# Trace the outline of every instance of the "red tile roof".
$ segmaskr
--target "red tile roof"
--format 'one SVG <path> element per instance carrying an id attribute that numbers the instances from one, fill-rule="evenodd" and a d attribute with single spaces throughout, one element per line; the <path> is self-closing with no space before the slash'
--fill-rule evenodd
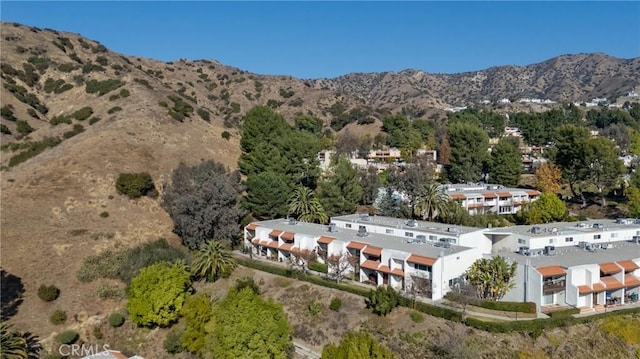
<path id="1" fill-rule="evenodd" d="M 379 261 L 366 260 L 359 266 L 362 268 L 373 270 L 377 270 L 380 263 Z"/>
<path id="2" fill-rule="evenodd" d="M 605 290 L 606 288 L 604 284 L 598 283 L 594 283 L 593 286 L 593 291 L 596 292 L 600 292 Z"/>
<path id="3" fill-rule="evenodd" d="M 539 196 L 541 193 L 538 191 L 533 190 L 529 190 L 525 192 L 530 196 Z"/>
<path id="4" fill-rule="evenodd" d="M 377 256 L 377 257 L 381 256 L 382 248 L 368 245 L 364 250 L 363 253 L 368 255 Z"/>
<path id="5" fill-rule="evenodd" d="M 484 193 L 481 195 L 485 198 L 496 198 L 497 196 L 497 194 L 495 193 Z"/>
<path id="6" fill-rule="evenodd" d="M 385 265 L 381 265 L 378 269 L 378 271 L 385 273 L 390 273 L 391 271 L 389 267 L 390 266 Z"/>
<path id="7" fill-rule="evenodd" d="M 256 244 L 260 243 L 259 242 L 259 238 L 255 238 L 251 240 L 251 243 Z"/>
<path id="8" fill-rule="evenodd" d="M 452 200 L 459 200 L 463 199 L 462 200 L 466 199 L 466 196 L 462 194 L 451 194 L 450 197 Z"/>
<path id="9" fill-rule="evenodd" d="M 607 275 L 617 273 L 622 271 L 622 267 L 621 269 L 617 264 L 613 262 L 608 262 L 610 263 L 604 263 L 600 264 L 600 270 L 603 274 Z"/>
<path id="10" fill-rule="evenodd" d="M 579 293 L 582 294 L 592 293 L 593 292 L 590 286 L 586 285 L 579 285 L 581 286 L 577 286 Z"/>
<path id="11" fill-rule="evenodd" d="M 336 239 L 332 237 L 322 236 L 317 240 L 317 243 L 324 244 L 328 244 L 335 240 Z"/>
<path id="12" fill-rule="evenodd" d="M 420 264 L 428 266 L 431 266 L 436 262 L 436 258 L 427 257 L 413 254 L 407 259 L 407 262 Z"/>
<path id="13" fill-rule="evenodd" d="M 512 197 L 512 194 L 509 192 L 499 192 L 496 194 L 500 197 Z"/>
<path id="14" fill-rule="evenodd" d="M 588 285 L 583 285 L 577 286 L 580 294 L 584 294 L 596 292 L 601 292 L 607 289 L 605 285 L 601 283 L 594 283 L 592 287 Z"/>
<path id="15" fill-rule="evenodd" d="M 559 266 L 545 266 L 547 267 L 542 267 L 536 268 L 539 273 L 544 277 L 558 276 L 562 275 L 566 275 L 566 271 L 563 267 Z"/>
<path id="16" fill-rule="evenodd" d="M 293 246 L 294 245 L 290 243 L 286 243 L 281 245 L 280 245 L 279 249 L 282 250 L 287 251 L 291 251 Z"/>
<path id="17" fill-rule="evenodd" d="M 398 268 L 394 268 L 391 272 L 391 274 L 399 276 L 404 276 L 404 271 L 402 269 Z"/>
<path id="18" fill-rule="evenodd" d="M 290 241 L 294 240 L 295 233 L 289 232 L 283 232 L 281 236 L 282 239 L 290 240 Z"/>
<path id="19" fill-rule="evenodd" d="M 277 230 L 272 230 L 269 234 L 269 236 L 278 237 L 283 233 L 283 231 Z"/>
<path id="20" fill-rule="evenodd" d="M 626 274 L 624 278 L 626 288 L 627 287 L 631 287 L 640 286 L 640 278 L 637 277 L 631 274 Z"/>
<path id="21" fill-rule="evenodd" d="M 613 290 L 623 288 L 624 286 L 622 283 L 615 278 L 611 276 L 606 276 L 600 278 L 604 285 L 607 290 Z"/>
<path id="22" fill-rule="evenodd" d="M 270 248 L 277 249 L 278 247 L 278 242 L 276 241 L 271 241 L 266 244 L 266 246 Z"/>
<path id="23" fill-rule="evenodd" d="M 363 248 L 367 246 L 367 244 L 360 242 L 355 241 L 351 241 L 347 244 L 347 248 L 352 249 L 362 250 Z"/>
<path id="24" fill-rule="evenodd" d="M 628 260 L 624 261 L 620 261 L 616 263 L 621 266 L 626 271 L 624 272 L 633 271 L 639 269 L 640 269 L 640 266 L 631 260 Z"/>
<path id="25" fill-rule="evenodd" d="M 246 226 L 247 230 L 255 230 L 258 226 L 257 224 L 253 223 L 250 224 Z"/>

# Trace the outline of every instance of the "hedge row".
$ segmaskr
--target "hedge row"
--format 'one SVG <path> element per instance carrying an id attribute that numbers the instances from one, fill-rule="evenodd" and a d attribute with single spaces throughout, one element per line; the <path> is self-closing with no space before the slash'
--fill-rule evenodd
<path id="1" fill-rule="evenodd" d="M 463 302 L 467 304 L 488 309 L 501 311 L 516 312 L 536 314 L 537 310 L 537 305 L 532 302 L 518 302 L 496 301 L 490 301 L 464 295 L 458 293 L 450 292 L 445 295 L 446 299 L 456 302 Z"/>

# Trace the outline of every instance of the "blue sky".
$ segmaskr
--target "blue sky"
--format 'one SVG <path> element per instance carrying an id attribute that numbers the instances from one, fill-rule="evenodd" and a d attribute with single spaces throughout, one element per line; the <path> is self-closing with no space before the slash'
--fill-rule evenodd
<path id="1" fill-rule="evenodd" d="M 398 71 L 410 68 L 435 73 L 449 73 L 478 70 L 501 65 L 524 65 L 539 62 L 558 55 L 573 53 L 603 52 L 616 57 L 629 58 L 640 56 L 640 1 L 614 2 L 32 2 L 3 0 L 0 4 L 0 19 L 6 21 L 76 33 L 98 41 L 115 52 L 167 61 L 180 59 L 211 59 L 255 73 L 289 75 L 301 78 L 333 77 L 352 72 Z"/>

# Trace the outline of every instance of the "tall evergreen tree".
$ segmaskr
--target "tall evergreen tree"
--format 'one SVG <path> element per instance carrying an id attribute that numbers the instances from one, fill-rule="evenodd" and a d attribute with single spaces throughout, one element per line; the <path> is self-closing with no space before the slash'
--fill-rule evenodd
<path id="1" fill-rule="evenodd" d="M 522 159 L 519 148 L 518 139 L 515 137 L 504 137 L 498 142 L 492 150 L 491 155 L 489 179 L 490 182 L 512 187 L 517 186 L 518 185 L 523 168 Z"/>
<path id="2" fill-rule="evenodd" d="M 455 183 L 464 182 L 474 182 L 481 179 L 483 167 L 488 157 L 488 148 L 489 140 L 487 134 L 479 124 L 471 122 L 452 121 L 448 127 L 448 137 L 451 150 L 451 164 L 447 171 L 447 175 L 450 180 Z"/>
<path id="3" fill-rule="evenodd" d="M 332 168 L 333 172 L 329 179 L 320 183 L 318 197 L 328 216 L 342 215 L 355 212 L 357 205 L 362 197 L 362 189 L 360 185 L 357 171 L 346 158 L 340 157 L 334 167 Z"/>
<path id="4" fill-rule="evenodd" d="M 288 212 L 288 199 L 292 190 L 290 183 L 285 175 L 270 171 L 249 175 L 245 182 L 247 195 L 242 199 L 242 203 L 245 208 L 252 213 L 253 217 L 260 220 L 272 219 L 285 217 Z"/>

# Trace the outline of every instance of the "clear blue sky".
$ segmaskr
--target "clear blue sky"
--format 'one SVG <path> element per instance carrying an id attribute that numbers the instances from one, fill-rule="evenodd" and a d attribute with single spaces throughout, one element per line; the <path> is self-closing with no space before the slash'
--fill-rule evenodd
<path id="1" fill-rule="evenodd" d="M 622 58 L 640 57 L 640 1 L 614 2 L 32 2 L 3 0 L 0 4 L 2 21 L 17 22 L 33 26 L 77 33 L 100 42 L 115 52 L 167 61 L 180 59 L 211 59 L 255 73 L 290 75 L 301 78 L 333 77 L 352 72 L 398 71 L 410 68 L 435 73 L 449 73 L 478 70 L 497 65 L 524 65 L 539 62 L 561 54 L 599 52 Z"/>

